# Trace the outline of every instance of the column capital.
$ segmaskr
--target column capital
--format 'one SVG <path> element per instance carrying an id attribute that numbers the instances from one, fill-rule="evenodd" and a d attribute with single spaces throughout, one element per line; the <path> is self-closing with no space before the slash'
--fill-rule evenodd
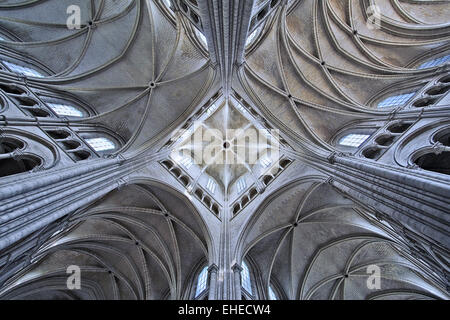
<path id="1" fill-rule="evenodd" d="M 237 273 L 238 271 L 239 273 L 243 270 L 241 266 L 236 263 L 231 267 L 231 268 L 233 272 Z"/>
<path id="2" fill-rule="evenodd" d="M 217 273 L 219 270 L 218 266 L 215 264 L 213 264 L 209 266 L 207 270 L 210 273 Z"/>

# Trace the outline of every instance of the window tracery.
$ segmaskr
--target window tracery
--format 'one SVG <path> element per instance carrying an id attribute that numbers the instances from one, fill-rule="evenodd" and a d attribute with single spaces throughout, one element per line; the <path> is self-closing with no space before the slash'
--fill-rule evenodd
<path id="1" fill-rule="evenodd" d="M 22 140 L 10 135 L 5 135 L 0 132 L 0 177 L 4 177 L 26 172 L 40 168 L 43 164 L 43 160 L 38 156 L 32 152 L 30 147 Z"/>

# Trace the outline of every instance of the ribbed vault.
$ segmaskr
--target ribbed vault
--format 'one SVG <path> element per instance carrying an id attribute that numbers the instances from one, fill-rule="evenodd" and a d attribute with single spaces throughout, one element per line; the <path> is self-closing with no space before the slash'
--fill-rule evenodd
<path id="1" fill-rule="evenodd" d="M 299 140 L 305 138 L 324 148 L 332 150 L 331 139 L 348 123 L 390 115 L 391 110 L 378 110 L 371 102 L 385 90 L 429 74 L 432 70 L 416 70 L 417 64 L 432 55 L 448 51 L 448 22 L 444 19 L 422 20 L 432 16 L 441 17 L 444 4 L 431 1 L 377 1 L 331 1 L 302 0 L 293 2 L 290 7 L 281 7 L 274 13 L 259 40 L 248 52 L 247 59 L 236 80 L 242 84 L 246 92 L 251 96 L 266 115 L 271 118 L 278 127 Z M 374 17 L 367 14 L 370 5 L 377 5 L 380 11 L 379 28 L 373 26 Z"/>
<path id="2" fill-rule="evenodd" d="M 1 294 L 3 299 L 176 299 L 189 298 L 193 274 L 199 266 L 209 259 L 210 238 L 204 224 L 196 211 L 184 197 L 162 186 L 152 184 L 130 185 L 114 191 L 74 216 L 65 232 L 55 236 L 36 253 L 33 266 L 13 279 Z M 70 264 L 81 268 L 82 284 L 81 290 L 70 291 L 67 287 L 67 268 Z"/>
<path id="3" fill-rule="evenodd" d="M 214 82 L 215 73 L 209 65 L 209 60 L 201 48 L 192 41 L 181 20 L 176 22 L 170 18 L 165 7 L 153 1 L 138 0 L 114 1 L 91 1 L 48 0 L 44 1 L 11 1 L 1 4 L 0 25 L 17 36 L 21 40 L 1 42 L 10 48 L 35 59 L 47 67 L 55 75 L 35 81 L 40 86 L 73 94 L 85 101 L 95 110 L 97 115 L 77 121 L 82 124 L 104 124 L 119 134 L 127 141 L 121 151 L 134 150 L 167 135 L 193 111 Z M 79 5 L 82 13 L 90 12 L 90 16 L 82 15 L 81 29 L 69 30 L 66 25 L 66 9 L 71 5 Z"/>
<path id="4" fill-rule="evenodd" d="M 433 299 L 446 297 L 421 275 L 420 269 L 405 253 L 409 250 L 397 242 L 391 229 L 373 219 L 358 206 L 335 191 L 329 184 L 317 177 L 309 177 L 280 188 L 260 206 L 246 227 L 240 242 L 244 258 L 252 262 L 265 291 L 261 294 L 267 297 L 269 285 L 276 290 L 281 299 L 326 299 L 350 300 L 373 299 Z M 372 273 L 368 267 L 377 265 L 381 270 L 381 290 L 370 289 L 367 284 Z"/>
<path id="5" fill-rule="evenodd" d="M 280 299 L 448 299 L 448 214 L 448 175 L 420 171 L 410 160 L 418 139 L 426 140 L 419 156 L 443 154 L 448 161 L 448 127 L 442 128 L 435 142 L 428 133 L 448 118 L 448 66 L 418 67 L 424 62 L 450 53 L 449 1 L 379 0 L 257 0 L 253 10 L 242 0 L 217 0 L 188 1 L 191 11 L 180 10 L 180 1 L 145 0 L 4 0 L 0 8 L 0 55 L 16 54 L 32 66 L 48 74 L 44 78 L 26 77 L 1 69 L 2 82 L 16 81 L 37 97 L 44 91 L 72 97 L 92 113 L 83 118 L 29 116 L 16 104 L 17 114 L 0 104 L 0 138 L 4 131 L 32 136 L 54 147 L 51 164 L 30 172 L 21 167 L 22 176 L 10 176 L 0 182 L 0 197 L 6 209 L 0 207 L 0 241 L 6 252 L 0 252 L 0 270 L 8 272 L 7 281 L 0 283 L 0 299 L 192 299 L 199 271 L 208 266 L 208 284 L 201 298 L 220 299 L 242 299 L 240 265 L 247 260 L 256 290 L 253 298 L 268 299 L 271 286 Z M 284 166 L 268 163 L 257 176 L 247 164 L 227 175 L 225 166 L 213 165 L 200 168 L 218 181 L 222 196 L 188 169 L 190 162 L 167 162 L 174 141 L 220 99 L 226 107 L 231 95 L 254 120 L 251 124 L 237 113 L 228 121 L 227 108 L 222 108 L 203 125 L 225 129 L 255 125 L 266 130 L 280 128 Z M 395 120 L 393 138 L 408 141 L 407 148 L 383 151 L 402 154 L 380 161 L 359 156 L 357 148 L 341 154 L 335 140 L 347 129 L 369 124 L 371 132 Z M 85 127 L 94 130 L 105 127 L 116 133 L 123 143 L 110 153 L 98 153 L 99 157 L 73 160 L 49 131 Z M 442 103 L 435 108 L 381 108 L 376 105 L 385 96 L 423 87 L 436 77 L 434 89 Z M 81 266 L 82 290 L 67 290 L 68 265 Z M 381 268 L 382 289 L 373 291 L 367 285 L 369 267 L 375 265 Z M 81 28 L 67 28 L 67 10 L 72 4 L 81 7 Z M 246 31 L 259 15 L 257 9 L 269 5 L 258 26 L 260 31 L 246 47 Z M 13 163 L 20 148 L 0 146 L 1 156 Z M 401 135 L 420 120 L 425 120 L 408 139 Z M 66 219 L 57 232 L 41 238 L 41 228 L 46 232 Z M 5 106 L 14 104 L 2 86 L 0 93 Z M 237 187 L 237 182 L 247 171 L 253 178 Z M 202 14 L 197 25 L 189 13 Z M 200 43 L 204 37 L 210 50 Z"/>

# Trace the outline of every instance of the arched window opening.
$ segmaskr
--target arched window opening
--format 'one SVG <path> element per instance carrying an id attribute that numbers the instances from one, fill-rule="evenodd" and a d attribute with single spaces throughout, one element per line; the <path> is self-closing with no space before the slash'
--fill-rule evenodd
<path id="1" fill-rule="evenodd" d="M 391 96 L 383 100 L 378 103 L 378 107 L 381 108 L 396 107 L 405 105 L 411 98 L 415 96 L 416 92 L 409 92 L 411 93 L 400 94 L 402 95 Z"/>
<path id="2" fill-rule="evenodd" d="M 426 97 L 415 101 L 413 104 L 413 106 L 417 108 L 421 108 L 428 107 L 436 103 L 437 101 L 437 99 L 435 98 Z"/>
<path id="3" fill-rule="evenodd" d="M 441 143 L 445 146 L 450 147 L 450 128 L 443 131 L 442 131 L 435 135 L 434 140 Z"/>
<path id="4" fill-rule="evenodd" d="M 66 141 L 61 141 L 61 143 L 60 145 L 66 150 L 73 150 L 78 149 L 81 145 L 78 141 L 70 140 L 64 140 Z"/>
<path id="5" fill-rule="evenodd" d="M 399 134 L 404 132 L 410 128 L 412 124 L 413 123 L 397 123 L 388 127 L 388 131 L 392 132 L 393 133 Z"/>
<path id="6" fill-rule="evenodd" d="M 181 8 L 183 12 L 187 13 L 189 10 L 187 4 L 182 0 L 179 1 L 180 8 Z"/>
<path id="7" fill-rule="evenodd" d="M 211 205 L 211 201 L 209 197 L 205 196 L 203 199 L 203 202 L 207 205 L 208 209 Z"/>
<path id="8" fill-rule="evenodd" d="M 377 147 L 369 147 L 362 152 L 363 156 L 369 159 L 374 159 L 374 160 L 378 158 L 381 155 L 382 151 L 383 150 Z"/>
<path id="9" fill-rule="evenodd" d="M 14 100 L 18 102 L 18 104 L 22 107 L 39 107 L 39 102 L 34 99 L 33 99 L 29 97 L 14 97 Z"/>
<path id="10" fill-rule="evenodd" d="M 56 143 L 75 161 L 80 161 L 88 159 L 93 155 L 90 152 L 86 150 L 80 141 L 74 139 L 72 135 L 69 131 L 62 129 L 49 129 L 45 130 L 48 135 L 55 140 Z"/>
<path id="11" fill-rule="evenodd" d="M 53 139 L 58 140 L 62 140 L 66 139 L 71 136 L 70 132 L 63 130 L 49 130 L 47 131 L 46 131 Z"/>
<path id="12" fill-rule="evenodd" d="M 248 204 L 250 200 L 249 199 L 247 196 L 244 196 L 241 203 L 241 206 L 244 207 Z"/>
<path id="13" fill-rule="evenodd" d="M 190 179 L 186 176 L 182 176 L 181 175 L 180 180 L 184 186 L 187 186 L 189 183 Z"/>
<path id="14" fill-rule="evenodd" d="M 417 69 L 422 69 L 431 68 L 445 64 L 450 62 L 450 55 L 446 55 L 435 59 L 430 60 L 420 65 Z"/>
<path id="15" fill-rule="evenodd" d="M 250 271 L 248 266 L 243 260 L 242 265 L 242 274 L 241 272 L 242 287 L 250 294 L 252 294 L 252 288 L 251 284 Z"/>
<path id="16" fill-rule="evenodd" d="M 27 94 L 27 91 L 20 87 L 14 84 L 12 84 L 0 83 L 0 89 L 6 93 L 9 94 L 14 95 L 18 95 Z"/>
<path id="17" fill-rule="evenodd" d="M 382 146 L 386 146 L 387 147 L 392 145 L 395 140 L 396 137 L 394 136 L 384 135 L 377 137 L 375 141 L 378 145 Z"/>
<path id="18" fill-rule="evenodd" d="M 178 179 L 181 175 L 181 172 L 179 168 L 177 167 L 174 167 L 171 171 Z"/>
<path id="19" fill-rule="evenodd" d="M 13 157 L 8 158 L 0 159 L 0 177 L 4 177 L 13 175 L 26 172 L 32 170 L 41 164 L 41 160 L 35 157 L 29 156 L 20 156 L 22 157 L 11 158 Z"/>
<path id="20" fill-rule="evenodd" d="M 83 112 L 82 112 L 78 109 L 70 105 L 59 104 L 55 103 L 47 103 L 47 104 L 53 112 L 54 112 L 59 116 L 79 117 L 83 117 Z"/>
<path id="21" fill-rule="evenodd" d="M 0 141 L 0 177 L 4 177 L 27 172 L 30 171 L 43 164 L 43 162 L 40 157 L 37 156 L 28 152 L 29 146 L 23 141 L 15 137 L 11 136 L 4 136 Z"/>
<path id="22" fill-rule="evenodd" d="M 14 152 L 16 150 L 24 148 L 24 144 L 22 141 L 10 138 L 2 138 L 0 142 L 0 154 L 6 154 Z"/>
<path id="23" fill-rule="evenodd" d="M 369 135 L 359 134 L 348 134 L 339 141 L 339 145 L 344 146 L 353 147 L 357 148 L 361 146 L 370 136 Z"/>
<path id="24" fill-rule="evenodd" d="M 445 151 L 437 155 L 434 153 L 429 153 L 422 156 L 416 159 L 415 163 L 421 168 L 425 170 L 439 173 L 443 174 L 450 175 L 450 151 Z"/>
<path id="25" fill-rule="evenodd" d="M 448 85 L 443 85 L 441 86 L 436 86 L 427 91 L 426 94 L 432 96 L 438 96 L 442 95 L 446 93 L 450 90 L 450 86 Z"/>
<path id="26" fill-rule="evenodd" d="M 206 265 L 202 270 L 198 276 L 197 281 L 197 283 L 195 297 L 196 298 L 201 294 L 207 289 L 208 272 L 208 268 Z"/>
<path id="27" fill-rule="evenodd" d="M 266 186 L 272 181 L 273 177 L 269 175 L 265 175 L 263 178 L 263 181 Z"/>
<path id="28" fill-rule="evenodd" d="M 446 84 L 450 83 L 450 76 L 446 76 L 440 79 L 439 80 L 440 83 Z"/>
<path id="29" fill-rule="evenodd" d="M 273 289 L 271 285 L 269 287 L 269 299 L 272 300 L 278 300 L 277 296 Z"/>
<path id="30" fill-rule="evenodd" d="M 195 191 L 195 195 L 201 200 L 203 197 L 203 193 L 200 189 L 196 189 Z"/>
<path id="31" fill-rule="evenodd" d="M 3 60 L 2 63 L 7 67 L 9 71 L 26 76 L 39 78 L 43 78 L 45 76 L 35 70 L 29 67 L 26 67 L 18 65 L 18 64 Z"/>
<path id="32" fill-rule="evenodd" d="M 267 6 L 263 8 L 264 9 L 260 11 L 257 15 L 257 20 L 261 21 L 262 20 L 263 20 L 269 11 L 269 6 Z"/>
<path id="33" fill-rule="evenodd" d="M 91 156 L 92 155 L 88 152 L 84 150 L 79 150 L 81 151 L 75 151 L 71 153 L 72 157 L 75 161 L 80 161 L 89 159 Z"/>
<path id="34" fill-rule="evenodd" d="M 198 24 L 200 22 L 200 18 L 198 16 L 194 11 L 190 11 L 190 16 L 195 23 Z"/>
<path id="35" fill-rule="evenodd" d="M 217 204 L 213 204 L 212 209 L 213 212 L 217 215 L 219 215 L 220 211 L 219 212 L 219 208 Z"/>
<path id="36" fill-rule="evenodd" d="M 257 188 L 253 188 L 251 189 L 250 190 L 250 198 L 253 199 L 258 193 L 256 189 Z"/>
<path id="37" fill-rule="evenodd" d="M 108 151 L 116 149 L 116 147 L 114 143 L 110 140 L 106 138 L 102 137 L 98 138 L 92 138 L 86 139 L 86 141 L 95 151 L 99 152 Z"/>

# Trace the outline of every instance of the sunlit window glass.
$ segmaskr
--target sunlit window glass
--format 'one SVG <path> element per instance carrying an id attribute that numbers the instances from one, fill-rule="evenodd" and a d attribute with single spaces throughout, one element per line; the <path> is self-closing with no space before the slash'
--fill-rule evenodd
<path id="1" fill-rule="evenodd" d="M 69 105 L 58 104 L 52 103 L 48 103 L 48 106 L 57 114 L 61 116 L 81 117 L 83 117 L 83 113 L 81 111 L 74 107 Z"/>
<path id="2" fill-rule="evenodd" d="M 3 62 L 10 71 L 27 76 L 41 78 L 44 76 L 37 71 L 33 69 L 28 67 L 24 67 L 11 62 L 5 61 L 3 61 Z"/>
<path id="3" fill-rule="evenodd" d="M 107 139 L 102 137 L 103 138 L 96 138 L 86 139 L 86 142 L 96 151 L 106 151 L 115 149 L 115 146 L 113 142 Z"/>
<path id="4" fill-rule="evenodd" d="M 200 273 L 197 280 L 197 285 L 196 290 L 195 297 L 197 297 L 206 289 L 207 285 L 208 272 L 207 267 L 204 267 L 202 271 Z"/>
<path id="5" fill-rule="evenodd" d="M 363 143 L 369 138 L 369 135 L 355 134 L 349 134 L 341 139 L 339 143 L 340 145 L 345 146 L 354 147 L 358 147 Z"/>

